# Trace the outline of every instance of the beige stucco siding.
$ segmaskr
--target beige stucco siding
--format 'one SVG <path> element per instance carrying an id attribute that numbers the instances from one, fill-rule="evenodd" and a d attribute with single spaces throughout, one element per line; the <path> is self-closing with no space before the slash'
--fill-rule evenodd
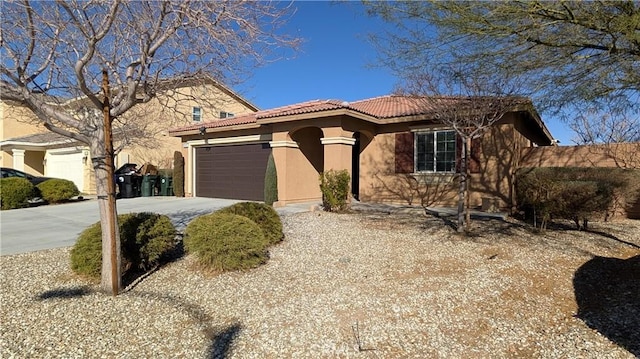
<path id="1" fill-rule="evenodd" d="M 521 167 L 609 167 L 632 168 L 640 168 L 640 143 L 614 143 L 614 144 L 579 146 L 532 147 L 522 149 L 522 158 Z"/>
<path id="2" fill-rule="evenodd" d="M 4 140 L 47 131 L 43 126 L 37 123 L 35 115 L 28 109 L 15 103 L 0 101 L 0 141 Z M 24 166 L 23 171 L 36 175 L 42 175 L 44 172 L 43 162 L 44 156 L 44 149 L 40 154 L 25 152 Z M 0 166 L 5 167 L 13 167 L 13 155 L 12 150 L 3 148 L 0 152 Z"/>
<path id="3" fill-rule="evenodd" d="M 14 103 L 0 101 L 0 139 L 2 140 L 36 133 L 40 133 L 48 131 L 43 126 L 38 123 L 35 115 L 27 108 Z"/>
<path id="4" fill-rule="evenodd" d="M 458 191 L 457 174 L 417 173 L 404 174 L 395 172 L 395 133 L 384 133 L 376 136 L 364 149 L 361 154 L 360 196 L 362 201 L 397 203 L 433 206 L 452 206 L 456 204 Z M 477 142 L 481 148 L 479 152 L 480 159 L 478 173 L 472 173 L 470 183 L 470 203 L 472 207 L 480 206 L 484 197 L 499 200 L 499 207 L 505 209 L 510 208 L 512 196 L 512 184 L 510 174 L 514 172 L 520 153 L 514 150 L 516 139 L 516 132 L 513 125 L 508 120 L 502 123 L 493 127 Z"/>
<path id="5" fill-rule="evenodd" d="M 119 164 L 123 164 L 127 161 L 138 164 L 150 163 L 160 168 L 172 168 L 174 151 L 182 151 L 182 143 L 180 138 L 170 137 L 167 131 L 171 128 L 202 122 L 218 120 L 221 111 L 232 113 L 239 115 L 254 112 L 253 108 L 213 85 L 203 85 L 201 86 L 180 88 L 160 94 L 150 102 L 136 106 L 126 114 L 127 119 L 132 119 L 144 125 L 147 136 L 135 139 L 135 143 L 124 148 L 119 155 L 118 160 Z M 201 107 L 202 120 L 198 122 L 193 122 L 192 115 L 193 107 Z"/>
<path id="6" fill-rule="evenodd" d="M 577 146 L 541 147 L 522 148 L 521 153 L 522 159 L 519 165 L 524 168 L 531 167 L 613 167 L 629 169 L 640 169 L 640 142 L 634 143 L 617 143 L 597 145 Z M 636 195 L 633 201 L 622 197 L 618 198 L 614 208 L 615 215 L 624 215 L 629 218 L 640 219 L 640 195 Z"/>
<path id="7" fill-rule="evenodd" d="M 324 165 L 324 157 L 321 142 L 323 135 L 322 130 L 317 127 L 308 127 L 297 129 L 291 134 L 289 126 L 279 124 L 274 126 L 273 138 L 271 143 L 278 179 L 278 186 L 279 204 L 304 202 L 321 198 L 319 186 L 319 173 L 323 171 Z"/>

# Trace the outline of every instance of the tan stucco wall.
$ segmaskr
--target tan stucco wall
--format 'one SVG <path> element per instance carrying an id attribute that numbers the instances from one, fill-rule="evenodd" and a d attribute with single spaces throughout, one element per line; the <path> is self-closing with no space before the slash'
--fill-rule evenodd
<path id="1" fill-rule="evenodd" d="M 360 195 L 363 201 L 434 206 L 454 206 L 458 199 L 458 183 L 456 174 L 441 174 L 425 173 L 399 174 L 395 173 L 395 132 L 378 134 L 363 150 L 361 156 Z M 495 201 L 501 209 L 510 209 L 512 205 L 513 184 L 511 179 L 521 152 L 516 148 L 525 142 L 515 129 L 511 118 L 507 118 L 499 124 L 495 125 L 481 138 L 480 164 L 478 173 L 472 173 L 470 183 L 470 203 L 472 207 L 481 207 L 484 196 Z M 410 131 L 409 127 L 392 129 L 397 132 Z M 426 129 L 439 126 L 421 126 Z"/>
<path id="2" fill-rule="evenodd" d="M 24 107 L 10 102 L 0 101 L 0 141 L 32 134 L 46 132 L 47 130 L 36 122 L 36 117 L 30 110 Z M 27 152 L 25 154 L 25 164 L 24 171 L 36 175 L 42 175 L 44 170 L 42 160 L 44 157 L 44 150 L 38 154 Z M 0 152 L 0 166 L 5 167 L 13 167 L 13 157 L 11 149 L 2 149 Z M 39 165 L 37 157 L 39 157 Z"/>
<path id="3" fill-rule="evenodd" d="M 596 145 L 546 147 L 522 148 L 522 154 L 521 167 L 614 167 L 630 169 L 640 169 L 640 142 L 634 143 L 619 143 Z M 626 198 L 618 198 L 613 210 L 614 216 L 622 216 L 635 219 L 640 219 L 640 195 L 636 195 L 635 202 Z"/>
<path id="4" fill-rule="evenodd" d="M 127 118 L 144 124 L 150 136 L 137 140 L 135 144 L 128 146 L 121 151 L 118 157 L 118 162 L 121 166 L 127 158 L 129 162 L 139 164 L 150 163 L 160 168 L 173 168 L 173 152 L 182 150 L 181 139 L 169 136 L 168 132 L 170 128 L 199 123 L 192 121 L 192 107 L 202 107 L 202 122 L 218 120 L 220 111 L 230 112 L 239 115 L 254 112 L 254 110 L 227 93 L 212 85 L 204 85 L 202 86 L 181 88 L 161 94 L 156 98 L 148 103 L 139 105 L 126 114 Z"/>
<path id="5" fill-rule="evenodd" d="M 273 151 L 278 177 L 278 205 L 321 200 L 322 196 L 319 185 L 319 179 L 320 173 L 332 170 L 346 170 L 351 175 L 352 152 L 355 141 L 353 137 L 354 131 L 362 127 L 367 128 L 372 127 L 346 116 L 335 116 L 309 121 L 287 122 L 274 125 L 273 132 Z"/>
<path id="6" fill-rule="evenodd" d="M 0 140 L 2 140 L 36 133 L 40 133 L 48 131 L 43 126 L 38 123 L 35 115 L 28 108 L 8 102 L 0 101 Z"/>
<path id="7" fill-rule="evenodd" d="M 640 143 L 613 143 L 615 144 L 597 145 L 571 146 L 537 147 L 525 148 L 522 151 L 522 156 L 521 167 L 609 167 L 632 168 L 640 168 Z"/>
<path id="8" fill-rule="evenodd" d="M 43 174 L 45 170 L 44 165 L 44 160 L 45 152 L 35 151 L 26 151 L 24 161 L 24 172 L 31 173 L 37 175 Z"/>
<path id="9" fill-rule="evenodd" d="M 316 127 L 301 128 L 290 135 L 287 126 L 277 126 L 277 132 L 273 133 L 272 148 L 278 179 L 278 190 L 279 204 L 303 202 L 321 198 L 319 186 L 319 173 L 323 171 L 324 165 L 324 158 L 321 140 L 323 136 L 321 129 Z"/>

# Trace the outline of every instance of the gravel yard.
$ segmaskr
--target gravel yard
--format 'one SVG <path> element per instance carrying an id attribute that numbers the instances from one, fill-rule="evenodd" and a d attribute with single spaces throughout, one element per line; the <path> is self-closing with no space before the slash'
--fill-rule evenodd
<path id="1" fill-rule="evenodd" d="M 640 356 L 640 221 L 627 220 L 613 223 L 593 223 L 591 233 L 568 230 L 535 234 L 517 222 L 475 221 L 477 236 L 459 237 L 438 218 L 404 214 L 364 213 L 342 214 L 311 212 L 284 216 L 285 241 L 272 248 L 269 263 L 251 271 L 210 276 L 194 271 L 191 258 L 187 256 L 156 271 L 116 298 L 97 292 L 95 286 L 75 276 L 69 269 L 69 248 L 0 257 L 1 321 L 0 358 L 19 358 L 632 358 Z"/>

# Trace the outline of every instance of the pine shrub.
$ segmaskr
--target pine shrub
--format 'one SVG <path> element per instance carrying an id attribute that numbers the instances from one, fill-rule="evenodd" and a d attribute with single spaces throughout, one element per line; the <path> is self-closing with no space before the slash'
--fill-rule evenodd
<path id="1" fill-rule="evenodd" d="M 277 211 L 270 206 L 262 203 L 254 202 L 240 202 L 222 209 L 217 212 L 222 213 L 229 213 L 243 216 L 255 222 L 261 229 L 268 244 L 272 245 L 280 242 L 284 238 L 282 223 L 278 214 Z"/>
<path id="2" fill-rule="evenodd" d="M 320 187 L 322 194 L 323 207 L 325 211 L 333 212 L 346 210 L 348 205 L 347 201 L 349 192 L 350 180 L 350 176 L 348 170 L 342 170 L 338 171 L 334 170 L 330 170 L 320 174 Z"/>
<path id="3" fill-rule="evenodd" d="M 191 221 L 187 226 L 184 233 L 184 243 L 186 251 L 195 255 L 200 266 L 209 271 L 216 272 L 251 269 L 265 263 L 268 259 L 267 244 L 262 231 L 256 223 L 245 217 L 229 213 L 216 212 L 211 214 L 200 216 Z"/>
<path id="4" fill-rule="evenodd" d="M 273 156 L 273 153 L 270 153 L 267 164 L 265 176 L 264 189 L 264 200 L 265 204 L 269 205 L 273 205 L 274 202 L 278 201 L 277 174 L 275 163 Z"/>
<path id="5" fill-rule="evenodd" d="M 80 194 L 80 193 L 76 185 L 72 181 L 64 179 L 58 179 L 54 178 L 45 181 L 37 185 L 40 195 L 44 200 L 50 203 L 58 203 L 66 201 Z"/>
<path id="6" fill-rule="evenodd" d="M 185 165 L 183 154 L 179 151 L 174 151 L 173 176 L 173 192 L 176 197 L 185 197 L 184 185 L 185 175 L 184 169 Z"/>
<path id="7" fill-rule="evenodd" d="M 9 178 L 4 178 L 0 179 L 0 200 L 1 204 L 0 206 L 2 210 L 28 207 L 29 205 L 28 200 L 34 196 L 34 187 L 30 181 L 24 178 L 16 177 L 11 177 Z"/>
<path id="8" fill-rule="evenodd" d="M 127 271 L 146 271 L 161 263 L 165 256 L 171 252 L 176 246 L 176 231 L 168 216 L 144 212 L 118 215 L 118 219 L 121 242 L 121 268 L 123 276 Z M 90 277 L 99 278 L 101 273 L 102 257 L 102 233 L 99 221 L 82 232 L 71 251 L 71 267 L 74 272 Z"/>
<path id="9" fill-rule="evenodd" d="M 89 277 L 98 279 L 101 275 L 102 255 L 102 243 L 100 222 L 90 226 L 81 233 L 71 251 L 70 256 L 71 268 L 75 273 Z M 125 256 L 122 256 L 122 267 L 126 268 Z"/>

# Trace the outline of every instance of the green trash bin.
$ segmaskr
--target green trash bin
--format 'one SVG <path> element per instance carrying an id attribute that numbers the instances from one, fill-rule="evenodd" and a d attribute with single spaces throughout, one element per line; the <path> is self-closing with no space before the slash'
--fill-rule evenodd
<path id="1" fill-rule="evenodd" d="M 145 197 L 154 196 L 155 194 L 155 190 L 157 178 L 159 176 L 155 175 L 144 175 L 142 179 L 141 188 L 141 196 Z"/>
<path id="2" fill-rule="evenodd" d="M 162 196 L 173 196 L 172 177 L 162 177 L 160 180 L 160 189 L 159 194 Z"/>

